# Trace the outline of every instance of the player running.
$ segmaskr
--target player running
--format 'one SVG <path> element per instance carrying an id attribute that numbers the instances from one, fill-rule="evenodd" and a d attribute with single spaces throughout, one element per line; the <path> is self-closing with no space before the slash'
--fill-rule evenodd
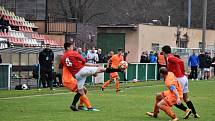
<path id="1" fill-rule="evenodd" d="M 124 60 L 122 53 L 123 53 L 123 49 L 118 49 L 118 54 L 113 55 L 108 61 L 107 67 L 109 68 L 109 66 L 110 66 L 115 69 L 116 69 L 120 68 L 118 67 L 120 62 Z M 110 79 L 103 84 L 101 88 L 102 92 L 103 92 L 106 87 L 113 81 L 115 81 L 116 85 L 116 92 L 118 93 L 120 90 L 120 82 L 118 72 L 112 72 L 114 73 L 110 73 Z"/>
<path id="2" fill-rule="evenodd" d="M 167 68 L 165 67 L 161 67 L 159 71 L 161 75 L 164 79 L 165 84 L 167 88 L 167 90 L 158 94 L 157 94 L 153 112 L 147 112 L 146 114 L 152 117 L 157 118 L 159 111 L 159 109 L 163 110 L 172 120 L 170 121 L 178 121 L 178 119 L 175 114 L 171 109 L 172 106 L 176 104 L 181 104 L 181 100 L 183 97 L 182 87 L 181 87 L 180 83 L 176 80 L 175 76 L 172 72 L 168 72 Z"/>
<path id="3" fill-rule="evenodd" d="M 181 105 L 174 105 L 178 108 L 186 112 L 186 114 L 184 118 L 185 119 L 189 118 L 189 116 L 191 113 L 192 112 L 193 113 L 195 118 L 199 118 L 201 117 L 197 114 L 193 104 L 189 99 L 188 96 L 189 91 L 188 86 L 188 79 L 185 74 L 185 69 L 183 60 L 180 59 L 171 54 L 171 47 L 167 45 L 162 48 L 162 50 L 164 53 L 166 60 L 168 71 L 173 72 L 175 75 L 177 79 L 180 83 L 182 87 L 183 91 L 183 99 L 186 104 L 188 107 L 187 109 L 181 102 Z M 191 111 L 190 110 L 191 108 Z"/>
<path id="4" fill-rule="evenodd" d="M 106 68 L 98 67 L 98 65 L 96 64 L 90 64 L 86 63 L 86 61 L 78 52 L 74 51 L 73 50 L 73 42 L 69 41 L 71 42 L 65 42 L 64 44 L 65 52 L 61 59 L 61 63 L 64 68 L 64 72 L 67 72 L 66 76 L 67 75 L 68 77 L 64 80 L 71 78 L 72 81 L 68 82 L 68 83 L 64 81 L 66 87 L 70 89 L 71 87 L 71 91 L 76 91 L 73 89 L 77 88 L 77 92 L 75 96 L 74 97 L 72 104 L 71 103 L 70 108 L 74 111 L 78 111 L 76 105 L 80 98 L 81 96 L 81 100 L 84 102 L 88 109 L 86 110 L 91 111 L 99 111 L 98 109 L 92 108 L 92 107 L 89 102 L 89 99 L 87 98 L 84 85 L 87 77 L 92 75 L 96 75 L 97 73 L 101 73 L 105 72 L 109 73 L 114 72 L 118 72 L 122 71 L 120 69 Z M 75 77 L 77 81 L 77 87 L 73 87 L 75 82 L 74 81 L 72 78 Z M 68 71 L 72 74 L 72 76 L 68 74 Z"/>

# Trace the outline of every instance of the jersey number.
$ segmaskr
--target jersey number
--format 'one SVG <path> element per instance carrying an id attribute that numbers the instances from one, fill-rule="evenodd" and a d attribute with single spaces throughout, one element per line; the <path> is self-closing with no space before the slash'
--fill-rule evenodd
<path id="1" fill-rule="evenodd" d="M 65 61 L 67 62 L 65 62 L 67 66 L 70 66 L 71 68 L 72 64 L 72 63 L 69 58 L 68 59 L 67 57 Z"/>

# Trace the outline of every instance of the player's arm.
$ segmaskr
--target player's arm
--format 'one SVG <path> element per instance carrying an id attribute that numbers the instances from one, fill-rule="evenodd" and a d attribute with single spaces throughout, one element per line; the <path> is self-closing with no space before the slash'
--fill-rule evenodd
<path id="1" fill-rule="evenodd" d="M 175 95 L 177 100 L 177 104 L 181 104 L 181 101 L 177 90 L 175 86 L 174 85 L 170 85 L 169 89 L 170 87 L 170 89 L 174 94 Z"/>
<path id="2" fill-rule="evenodd" d="M 112 56 L 108 61 L 107 67 L 108 69 L 111 64 L 109 63 L 112 63 Z"/>

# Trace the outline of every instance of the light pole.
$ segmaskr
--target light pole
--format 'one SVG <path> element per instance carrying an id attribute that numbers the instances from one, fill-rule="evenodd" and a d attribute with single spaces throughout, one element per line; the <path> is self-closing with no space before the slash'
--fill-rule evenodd
<path id="1" fill-rule="evenodd" d="M 191 18 L 192 4 L 192 0 L 188 0 L 188 28 L 192 27 L 191 26 Z"/>
<path id="2" fill-rule="evenodd" d="M 202 35 L 202 50 L 205 51 L 206 41 L 205 43 L 206 31 L 207 17 L 207 0 L 204 0 L 204 2 L 203 6 L 204 4 L 203 9 L 203 22 Z"/>

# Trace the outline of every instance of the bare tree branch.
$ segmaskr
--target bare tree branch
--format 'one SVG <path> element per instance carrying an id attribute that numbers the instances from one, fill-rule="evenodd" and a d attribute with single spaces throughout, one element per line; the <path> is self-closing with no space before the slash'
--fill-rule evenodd
<path id="1" fill-rule="evenodd" d="M 85 22 L 86 23 L 87 23 L 92 19 L 97 16 L 102 15 L 108 12 L 101 12 L 99 13 L 94 14 L 88 18 Z"/>

